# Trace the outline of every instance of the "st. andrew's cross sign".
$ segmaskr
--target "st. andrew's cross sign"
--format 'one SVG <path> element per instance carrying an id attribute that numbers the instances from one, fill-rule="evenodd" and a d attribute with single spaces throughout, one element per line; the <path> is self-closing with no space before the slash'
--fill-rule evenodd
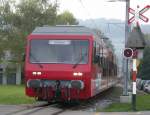
<path id="1" fill-rule="evenodd" d="M 131 8 L 129 8 L 129 14 L 130 12 L 133 16 L 128 20 L 128 24 L 131 24 L 134 20 L 137 24 L 139 19 L 140 19 L 144 21 L 144 22 L 148 22 L 149 21 L 148 17 L 144 16 L 144 13 L 150 9 L 150 5 L 145 6 L 142 10 L 138 11 L 139 7 L 138 5 L 137 7 L 137 11 Z"/>

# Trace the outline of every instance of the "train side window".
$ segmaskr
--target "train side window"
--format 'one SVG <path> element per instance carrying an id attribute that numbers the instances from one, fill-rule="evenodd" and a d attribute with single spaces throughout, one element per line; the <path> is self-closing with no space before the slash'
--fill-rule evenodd
<path id="1" fill-rule="evenodd" d="M 110 74 L 112 77 L 113 75 L 113 71 L 112 73 L 113 68 L 112 65 L 112 61 L 109 61 Z"/>
<path id="2" fill-rule="evenodd" d="M 103 65 L 101 63 L 101 53 L 100 44 L 97 43 L 96 46 L 96 55 L 97 55 L 99 59 L 98 60 L 98 66 L 99 66 Z"/>
<path id="3" fill-rule="evenodd" d="M 106 58 L 105 60 L 106 72 L 107 77 L 109 72 L 108 64 L 108 60 Z"/>
<path id="4" fill-rule="evenodd" d="M 100 50 L 100 57 L 103 57 L 103 46 L 101 44 L 99 48 Z"/>
<path id="5" fill-rule="evenodd" d="M 93 62 L 94 64 L 98 64 L 99 66 L 100 60 L 100 55 L 99 44 L 96 42 L 94 42 L 93 53 Z"/>
<path id="6" fill-rule="evenodd" d="M 4 71 L 3 70 L 3 68 L 0 68 L 0 72 Z"/>
<path id="7" fill-rule="evenodd" d="M 94 40 L 93 47 L 93 62 L 94 64 L 94 60 L 96 55 L 96 42 Z"/>
<path id="8" fill-rule="evenodd" d="M 96 55 L 99 55 L 100 57 L 100 46 L 97 42 L 96 44 Z"/>
<path id="9" fill-rule="evenodd" d="M 106 68 L 106 59 L 104 57 L 102 61 L 103 67 L 104 68 Z"/>
<path id="10" fill-rule="evenodd" d="M 104 67 L 104 58 L 102 57 L 100 57 L 100 62 L 99 63 L 102 68 Z"/>
<path id="11" fill-rule="evenodd" d="M 117 77 L 117 65 L 115 63 L 115 74 Z"/>
<path id="12" fill-rule="evenodd" d="M 102 57 L 100 57 L 100 61 L 99 64 L 102 65 Z"/>

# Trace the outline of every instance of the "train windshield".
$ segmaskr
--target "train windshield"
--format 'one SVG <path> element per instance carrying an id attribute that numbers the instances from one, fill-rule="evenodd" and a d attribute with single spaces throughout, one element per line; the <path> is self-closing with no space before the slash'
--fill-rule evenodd
<path id="1" fill-rule="evenodd" d="M 30 62 L 33 63 L 61 63 L 72 64 L 76 64 L 82 57 L 82 59 L 79 64 L 87 64 L 88 62 L 88 56 L 89 50 L 88 52 L 89 46 L 89 41 L 87 40 L 31 40 L 30 47 Z"/>

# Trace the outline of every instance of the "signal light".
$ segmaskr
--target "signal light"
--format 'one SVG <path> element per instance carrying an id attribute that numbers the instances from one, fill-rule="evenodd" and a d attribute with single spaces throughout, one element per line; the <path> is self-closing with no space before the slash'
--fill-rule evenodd
<path id="1" fill-rule="evenodd" d="M 133 54 L 133 50 L 131 48 L 128 48 L 124 49 L 124 57 L 128 58 L 132 58 Z"/>

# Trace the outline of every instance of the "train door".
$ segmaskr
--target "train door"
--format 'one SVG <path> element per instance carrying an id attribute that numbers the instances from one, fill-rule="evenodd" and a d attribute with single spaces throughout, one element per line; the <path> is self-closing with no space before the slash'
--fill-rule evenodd
<path id="1" fill-rule="evenodd" d="M 93 93 L 93 95 L 95 95 L 100 92 L 102 83 L 101 80 L 102 82 L 102 68 L 100 66 L 100 44 L 99 44 L 95 42 L 94 41 L 93 47 L 93 51 L 92 60 L 93 58 L 92 65 L 92 76 L 91 83 L 92 81 L 91 86 Z"/>

